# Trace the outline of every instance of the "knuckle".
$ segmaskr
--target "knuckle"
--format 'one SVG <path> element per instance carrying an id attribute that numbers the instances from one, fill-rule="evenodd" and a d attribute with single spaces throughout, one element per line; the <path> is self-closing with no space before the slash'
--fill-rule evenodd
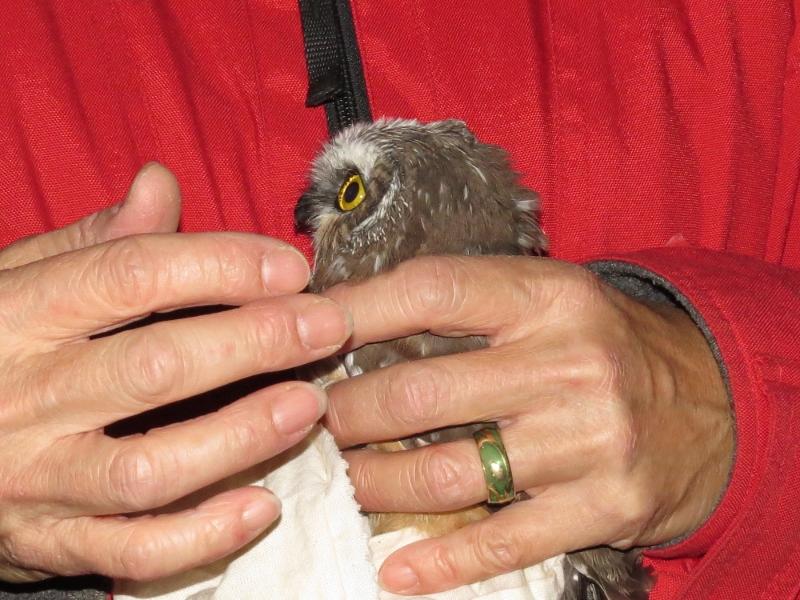
<path id="1" fill-rule="evenodd" d="M 204 269 L 215 281 L 224 282 L 225 289 L 234 293 L 252 286 L 254 281 L 261 282 L 258 262 L 255 256 L 251 256 L 237 243 L 231 243 L 230 240 L 218 242 L 218 248 L 209 255 L 212 262 L 209 269 Z"/>
<path id="2" fill-rule="evenodd" d="M 594 273 L 583 267 L 573 265 L 569 272 L 568 277 L 569 286 L 574 294 L 587 298 L 594 298 L 598 295 L 605 297 L 603 283 Z"/>
<path id="3" fill-rule="evenodd" d="M 445 370 L 439 367 L 422 363 L 415 363 L 411 369 L 397 369 L 388 384 L 388 393 L 381 399 L 389 420 L 407 425 L 413 425 L 435 421 L 440 415 L 443 407 L 448 405 L 450 387 L 448 383 L 450 379 Z"/>
<path id="4" fill-rule="evenodd" d="M 400 288 L 401 302 L 410 313 L 439 314 L 456 312 L 463 304 L 465 300 L 462 283 L 464 276 L 460 262 L 453 257 L 419 257 L 401 264 L 398 269 L 402 284 Z"/>
<path id="5" fill-rule="evenodd" d="M 600 341 L 585 341 L 580 347 L 583 379 L 588 386 L 595 391 L 613 395 L 618 395 L 624 379 L 625 372 L 624 363 L 619 351 Z"/>
<path id="6" fill-rule="evenodd" d="M 259 417 L 237 423 L 226 431 L 227 443 L 225 449 L 227 455 L 231 457 L 250 457 L 254 460 L 260 455 L 262 450 L 273 438 L 271 423 L 271 419 L 267 415 L 263 418 Z"/>
<path id="7" fill-rule="evenodd" d="M 457 557 L 453 550 L 447 546 L 439 543 L 434 549 L 431 556 L 433 565 L 436 571 L 442 576 L 445 581 L 452 582 L 459 582 L 463 579 L 461 573 L 461 568 Z"/>
<path id="8" fill-rule="evenodd" d="M 626 409 L 619 409 L 616 416 L 612 418 L 608 428 L 608 434 L 606 438 L 606 450 L 616 464 L 620 466 L 627 473 L 635 462 L 638 438 L 633 417 Z"/>
<path id="9" fill-rule="evenodd" d="M 232 541 L 238 545 L 246 542 L 249 537 L 247 530 L 241 519 L 232 518 L 226 515 L 215 516 L 204 521 L 198 530 L 198 538 L 206 548 L 214 547 L 218 547 L 222 544 L 226 544 Z"/>
<path id="10" fill-rule="evenodd" d="M 248 352 L 252 352 L 258 363 L 264 367 L 269 367 L 282 356 L 288 354 L 291 348 L 299 346 L 293 323 L 290 324 L 289 315 L 271 307 L 261 307 L 257 310 L 253 310 L 251 314 L 252 318 L 247 325 L 248 338 L 246 342 Z"/>
<path id="11" fill-rule="evenodd" d="M 608 299 L 602 281 L 596 276 L 585 268 L 573 265 L 561 271 L 563 275 L 561 281 L 559 298 L 562 311 L 579 316 L 584 316 L 595 313 L 608 304 Z"/>
<path id="12" fill-rule="evenodd" d="M 54 496 L 57 496 L 58 492 L 54 493 L 50 488 L 53 482 L 47 471 L 53 468 L 52 462 L 46 461 L 39 461 L 35 463 L 26 465 L 23 469 L 20 464 L 15 468 L 3 470 L 4 484 L 0 494 L 0 498 L 6 506 L 13 505 L 23 505 L 44 500 L 52 501 Z M 0 531 L 5 524 L 0 517 Z"/>
<path id="13" fill-rule="evenodd" d="M 626 499 L 623 503 L 623 509 L 625 512 L 625 519 L 629 528 L 637 532 L 643 529 L 651 521 L 656 510 L 656 504 L 655 500 L 651 494 L 646 493 L 637 486 L 633 486 L 626 495 Z"/>
<path id="14" fill-rule="evenodd" d="M 43 376 L 37 360 L 25 361 L 21 356 L 7 356 L 4 360 L 8 363 L 0 367 L 0 376 L 5 388 L 5 399 L 0 405 L 0 433 L 7 435 L 23 430 L 30 426 L 31 422 L 51 414 L 58 401 L 61 386 L 59 381 L 61 374 L 50 362 L 44 362 L 43 366 L 50 368 L 47 376 Z M 9 486 L 4 485 L 0 497 Z"/>
<path id="15" fill-rule="evenodd" d="M 326 428 L 336 436 L 347 436 L 352 434 L 351 430 L 348 426 L 349 419 L 342 416 L 338 408 L 338 404 L 334 402 L 329 402 L 327 411 L 321 419 Z M 320 385 L 327 393 L 330 393 L 330 388 Z"/>
<path id="16" fill-rule="evenodd" d="M 0 250 L 0 272 L 14 269 L 14 268 L 26 263 L 25 258 L 27 253 L 26 248 L 30 245 L 40 247 L 40 235 L 32 234 L 20 238 Z"/>
<path id="17" fill-rule="evenodd" d="M 640 486 L 628 480 L 605 485 L 597 496 L 596 508 L 598 512 L 595 516 L 597 520 L 615 528 L 615 545 L 624 546 L 637 538 L 641 531 L 645 530 L 655 517 L 658 509 L 656 501 L 652 494 L 647 492 Z"/>
<path id="18" fill-rule="evenodd" d="M 378 486 L 374 471 L 368 468 L 360 462 L 355 464 L 350 464 L 348 474 L 352 481 L 354 487 L 357 492 L 357 499 L 359 503 L 367 507 L 374 505 L 376 501 L 380 499 L 379 486 Z"/>
<path id="19" fill-rule="evenodd" d="M 595 464 L 607 471 L 622 476 L 627 476 L 635 465 L 637 459 L 638 441 L 638 435 L 634 417 L 628 408 L 620 404 L 609 402 L 607 406 L 599 408 L 603 413 L 603 422 L 601 427 L 596 427 L 592 435 L 587 437 L 587 448 L 594 457 Z"/>
<path id="20" fill-rule="evenodd" d="M 27 329 L 27 307 L 31 306 L 32 301 L 37 300 L 37 291 L 30 273 L 25 267 L 18 267 L 13 269 L 0 271 L 0 332 L 11 334 L 18 339 L 29 339 L 30 333 Z M 11 353 L 7 353 L 7 361 L 12 359 Z"/>
<path id="21" fill-rule="evenodd" d="M 127 538 L 119 550 L 118 559 L 120 573 L 114 575 L 137 581 L 145 581 L 153 579 L 161 575 L 160 571 L 159 550 L 157 542 L 132 533 Z"/>
<path id="22" fill-rule="evenodd" d="M 169 396 L 172 391 L 180 387 L 187 371 L 186 360 L 175 343 L 169 336 L 152 331 L 141 330 L 124 337 L 118 355 L 117 379 L 129 396 L 136 400 L 159 404 L 161 399 Z"/>
<path id="23" fill-rule="evenodd" d="M 97 212 L 87 216 L 76 223 L 74 227 L 68 227 L 64 230 L 67 237 L 67 243 L 69 247 L 75 249 L 88 247 L 98 242 L 98 223 L 101 213 Z"/>
<path id="24" fill-rule="evenodd" d="M 93 278 L 98 284 L 103 286 L 103 294 L 112 305 L 124 308 L 139 308 L 154 302 L 159 290 L 159 268 L 142 238 L 134 236 L 115 241 L 104 247 L 100 260 L 96 264 L 96 271 Z"/>
<path id="25" fill-rule="evenodd" d="M 163 456 L 158 460 L 151 454 L 142 448 L 134 446 L 123 446 L 111 459 L 108 466 L 107 485 L 107 492 L 109 499 L 124 510 L 130 512 L 149 509 L 161 504 L 163 485 L 165 481 L 163 474 Z"/>
<path id="26" fill-rule="evenodd" d="M 472 482 L 468 472 L 468 466 L 459 461 L 459 456 L 454 454 L 447 444 L 430 446 L 427 452 L 420 453 L 420 459 L 417 463 L 412 482 L 422 482 L 421 491 L 431 502 L 435 506 L 445 508 L 462 506 L 469 495 L 468 485 Z"/>
<path id="27" fill-rule="evenodd" d="M 476 560 L 485 573 L 504 573 L 518 569 L 523 566 L 523 547 L 520 540 L 516 539 L 508 530 L 493 524 L 487 521 L 476 528 L 472 545 Z"/>
<path id="28" fill-rule="evenodd" d="M 37 581 L 53 575 L 38 570 L 53 561 L 45 549 L 22 536 L 12 534 L 4 538 L 0 546 L 0 555 L 3 564 L 0 568 L 0 575 L 3 581 L 18 583 Z"/>

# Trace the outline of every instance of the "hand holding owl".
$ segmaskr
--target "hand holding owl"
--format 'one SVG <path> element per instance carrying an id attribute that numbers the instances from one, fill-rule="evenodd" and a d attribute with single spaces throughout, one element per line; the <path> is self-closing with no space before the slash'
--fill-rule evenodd
<path id="1" fill-rule="evenodd" d="M 626 548 L 664 543 L 693 531 L 710 515 L 725 486 L 733 454 L 732 423 L 725 389 L 715 361 L 702 334 L 680 309 L 645 305 L 604 284 L 583 268 L 553 260 L 521 257 L 423 257 L 361 283 L 334 286 L 326 294 L 353 311 L 354 327 L 351 347 L 427 331 L 442 336 L 486 335 L 488 347 L 470 352 L 398 364 L 332 385 L 327 424 L 343 448 L 378 440 L 398 439 L 431 429 L 481 421 L 499 422 L 518 489 L 533 498 L 515 503 L 484 520 L 437 539 L 424 540 L 396 552 L 382 565 L 382 585 L 396 592 L 425 593 L 442 590 L 535 563 L 555 554 L 602 544 Z M 473 440 L 462 440 L 398 453 L 382 453 L 362 448 L 346 452 L 359 502 L 370 511 L 437 512 L 462 508 L 486 500 L 486 486 Z"/>
<path id="2" fill-rule="evenodd" d="M 150 164 L 141 171 L 124 202 L 58 230 L 25 239 L 0 252 L 0 380 L 4 394 L 0 436 L 0 580 L 31 581 L 57 574 L 99 573 L 129 579 L 154 579 L 218 559 L 252 540 L 280 515 L 280 503 L 267 490 L 255 487 L 230 489 L 170 514 L 150 515 L 165 504 L 275 455 L 303 439 L 325 408 L 325 396 L 308 384 L 287 382 L 257 391 L 216 412 L 197 419 L 117 439 L 104 434 L 105 425 L 246 376 L 286 368 L 320 358 L 335 350 L 349 333 L 346 315 L 331 302 L 299 292 L 310 275 L 304 257 L 281 242 L 257 236 L 237 234 L 176 235 L 181 198 L 174 177 L 162 167 Z M 238 306 L 234 310 L 149 324 L 128 331 L 118 329 L 155 311 L 223 303 Z"/>

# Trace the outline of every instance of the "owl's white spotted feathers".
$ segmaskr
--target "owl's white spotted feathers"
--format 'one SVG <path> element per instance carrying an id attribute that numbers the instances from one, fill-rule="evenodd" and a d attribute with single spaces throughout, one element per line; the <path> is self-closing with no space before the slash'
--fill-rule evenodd
<path id="1" fill-rule="evenodd" d="M 313 163 L 309 188 L 298 203 L 295 213 L 298 226 L 313 232 L 316 265 L 314 288 L 323 289 L 340 281 L 362 279 L 389 268 L 413 256 L 425 254 L 538 254 L 544 247 L 544 238 L 533 217 L 539 204 L 537 194 L 519 184 L 517 174 L 510 170 L 506 153 L 500 148 L 479 142 L 461 121 L 445 121 L 423 124 L 416 121 L 394 119 L 356 125 L 343 131 L 329 142 Z M 356 208 L 345 211 L 336 203 L 344 181 L 356 173 L 364 184 L 365 198 Z"/>

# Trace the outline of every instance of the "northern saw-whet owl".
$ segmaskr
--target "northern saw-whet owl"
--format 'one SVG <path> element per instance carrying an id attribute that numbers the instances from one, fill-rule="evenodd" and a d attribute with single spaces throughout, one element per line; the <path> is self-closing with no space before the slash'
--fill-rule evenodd
<path id="1" fill-rule="evenodd" d="M 309 289 L 317 294 L 338 283 L 358 281 L 391 269 L 404 260 L 423 255 L 540 255 L 547 243 L 535 219 L 539 196 L 520 184 L 504 149 L 479 142 L 462 121 L 448 120 L 423 124 L 416 121 L 395 119 L 356 124 L 335 135 L 313 162 L 309 186 L 297 204 L 295 214 L 296 226 L 313 235 L 315 265 Z M 623 600 L 648 598 L 649 576 L 639 563 L 637 553 L 598 548 L 570 554 L 564 560 L 565 590 L 560 600 Z M 426 333 L 365 346 L 337 359 L 326 359 L 309 370 L 321 385 L 400 362 L 478 349 L 487 345 L 482 337 L 447 338 Z M 370 513 L 373 535 L 412 526 L 433 537 L 489 515 L 491 510 L 483 505 L 444 514 Z M 370 446 L 379 450 L 398 451 L 467 436 L 475 425 L 470 424 Z"/>

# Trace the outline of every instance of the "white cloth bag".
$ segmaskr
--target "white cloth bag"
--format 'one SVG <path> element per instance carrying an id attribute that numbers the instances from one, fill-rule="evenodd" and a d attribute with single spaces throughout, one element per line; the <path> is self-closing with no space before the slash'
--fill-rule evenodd
<path id="1" fill-rule="evenodd" d="M 404 598 L 381 590 L 377 584 L 377 568 L 393 550 L 422 537 L 416 530 L 404 530 L 370 538 L 367 520 L 359 511 L 346 470 L 346 465 L 331 435 L 319 426 L 301 446 L 231 481 L 228 485 L 262 485 L 273 491 L 282 501 L 282 517 L 269 532 L 234 556 L 181 575 L 147 583 L 119 582 L 115 590 L 115 598 L 121 600 L 318 600 L 393 600 Z M 436 600 L 556 600 L 563 588 L 561 556 L 536 566 L 447 592 L 417 597 Z"/>

